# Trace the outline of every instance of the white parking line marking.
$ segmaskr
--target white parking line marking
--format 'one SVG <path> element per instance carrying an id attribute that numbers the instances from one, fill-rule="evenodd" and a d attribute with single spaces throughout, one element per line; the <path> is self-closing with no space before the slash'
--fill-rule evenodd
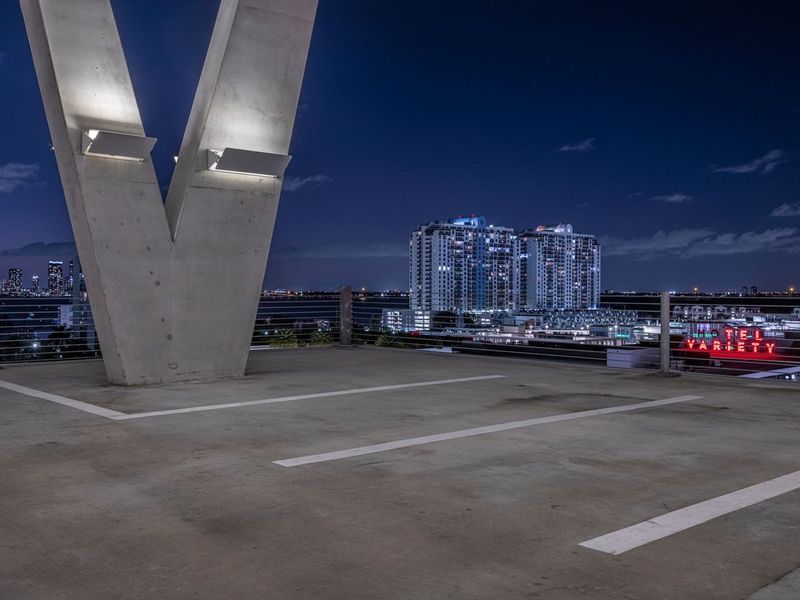
<path id="1" fill-rule="evenodd" d="M 683 531 L 724 515 L 756 504 L 775 497 L 800 489 L 800 470 L 786 475 L 680 509 L 617 531 L 580 543 L 580 546 L 614 555 L 618 555 L 638 547 Z"/>
<path id="2" fill-rule="evenodd" d="M 12 383 L 4 380 L 0 380 L 0 388 L 4 388 L 17 393 L 34 397 L 66 406 L 99 416 L 116 420 L 126 416 L 124 413 L 61 396 Z"/>
<path id="3" fill-rule="evenodd" d="M 486 375 L 480 376 L 430 381 L 343 390 L 266 399 L 211 405 L 129 414 L 122 415 L 118 420 L 127 420 L 169 415 L 199 412 L 231 408 L 280 403 L 310 399 L 362 394 L 412 388 L 470 382 L 505 378 L 505 375 Z"/>
<path id="4" fill-rule="evenodd" d="M 494 433 L 545 424 L 650 408 L 700 399 L 700 396 L 682 396 L 672 398 L 619 406 L 589 410 L 510 422 L 443 433 L 329 452 L 273 461 L 275 464 L 286 467 L 292 467 L 315 463 L 324 462 L 434 443 Z"/>
<path id="5" fill-rule="evenodd" d="M 192 407 L 130 414 L 120 412 L 20 385 L 0 380 L 0 387 L 22 394 L 46 400 L 100 416 L 115 420 L 128 420 L 160 416 L 217 410 L 229 408 L 280 403 L 301 400 L 360 394 L 439 385 L 498 379 L 508 377 L 504 375 L 486 375 L 461 378 L 429 381 L 325 392 L 240 402 Z"/>

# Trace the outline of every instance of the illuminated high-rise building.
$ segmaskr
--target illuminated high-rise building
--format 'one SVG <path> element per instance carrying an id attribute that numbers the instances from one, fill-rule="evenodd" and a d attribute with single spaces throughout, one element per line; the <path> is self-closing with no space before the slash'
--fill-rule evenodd
<path id="1" fill-rule="evenodd" d="M 51 296 L 59 296 L 63 294 L 64 290 L 63 261 L 48 261 L 48 291 Z"/>
<path id="2" fill-rule="evenodd" d="M 511 228 L 488 225 L 484 217 L 453 218 L 446 222 L 433 222 L 414 231 L 410 239 L 410 305 L 413 310 L 434 311 L 452 311 L 457 313 L 489 311 L 509 311 L 517 308 L 519 284 L 517 263 L 519 252 L 518 236 Z"/>
<path id="3" fill-rule="evenodd" d="M 39 275 L 33 275 L 32 278 L 32 284 L 31 291 L 35 294 L 39 294 L 40 290 L 40 279 Z"/>
<path id="4" fill-rule="evenodd" d="M 13 295 L 19 295 L 22 291 L 22 284 L 23 272 L 21 268 L 10 268 L 8 272 L 8 292 Z"/>
<path id="5" fill-rule="evenodd" d="M 577 310 L 598 308 L 600 296 L 601 251 L 599 243 L 594 236 L 574 233 L 571 224 L 561 224 L 554 226 L 542 226 L 520 233 L 520 304 L 524 310 Z"/>
<path id="6" fill-rule="evenodd" d="M 72 294 L 75 282 L 75 261 L 70 260 L 68 264 L 68 273 L 66 281 L 66 290 L 65 290 L 68 294 Z"/>

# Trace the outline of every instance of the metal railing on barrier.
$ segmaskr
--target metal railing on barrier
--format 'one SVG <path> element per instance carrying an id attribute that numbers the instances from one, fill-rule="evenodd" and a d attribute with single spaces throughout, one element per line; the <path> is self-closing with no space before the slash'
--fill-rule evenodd
<path id="1" fill-rule="evenodd" d="M 66 297 L 0 297 L 0 362 L 21 362 L 96 358 L 99 354 L 92 316 L 88 302 Z"/>
<path id="2" fill-rule="evenodd" d="M 0 363 L 27 362 L 99 358 L 101 353 L 90 305 L 87 301 L 76 302 L 71 296 L 33 297 L 6 297 L 0 297 Z M 335 292 L 283 293 L 265 292 L 260 298 L 252 333 L 251 348 L 258 349 L 331 345 L 340 341 L 340 294 Z"/>
<path id="3" fill-rule="evenodd" d="M 750 296 L 734 294 L 603 294 L 599 308 L 588 310 L 526 311 L 504 312 L 479 311 L 463 314 L 452 311 L 413 310 L 399 295 L 354 294 L 353 342 L 403 348 L 440 348 L 474 354 L 534 358 L 600 365 L 616 368 L 638 368 L 656 370 L 667 376 L 688 372 L 800 381 L 800 294 L 765 294 Z"/>
<path id="4" fill-rule="evenodd" d="M 355 291 L 346 286 L 337 292 L 265 292 L 260 299 L 252 337 L 252 349 L 259 349 L 352 344 L 415 349 L 436 349 L 474 354 L 544 359 L 622 368 L 653 369 L 665 374 L 689 372 L 800 381 L 800 295 L 781 294 L 737 295 L 604 293 L 599 308 L 586 310 L 491 312 L 425 311 L 411 308 L 408 293 Z M 88 302 L 68 297 L 0 297 L 0 362 L 24 362 L 96 358 L 100 351 Z"/>

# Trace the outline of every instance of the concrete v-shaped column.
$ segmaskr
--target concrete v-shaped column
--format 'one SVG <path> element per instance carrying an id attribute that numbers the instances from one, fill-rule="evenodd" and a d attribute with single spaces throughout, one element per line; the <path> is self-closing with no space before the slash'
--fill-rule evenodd
<path id="1" fill-rule="evenodd" d="M 84 131 L 99 130 L 143 136 L 144 130 L 109 0 L 20 0 L 54 147 L 108 377 L 113 384 L 134 385 L 240 376 L 244 373 L 283 179 L 208 170 L 208 151 L 231 148 L 283 156 L 288 152 L 318 0 L 222 0 L 214 31 L 165 207 L 150 158 L 136 162 L 84 154 Z"/>

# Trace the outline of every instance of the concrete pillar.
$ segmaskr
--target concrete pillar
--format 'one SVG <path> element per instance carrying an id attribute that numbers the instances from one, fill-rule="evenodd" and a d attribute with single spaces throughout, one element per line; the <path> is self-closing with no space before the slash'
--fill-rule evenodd
<path id="1" fill-rule="evenodd" d="M 670 372 L 670 296 L 669 292 L 662 292 L 660 306 L 660 322 L 661 326 L 660 339 L 660 373 L 667 376 Z"/>
<path id="2" fill-rule="evenodd" d="M 352 287 L 350 286 L 340 288 L 339 328 L 340 333 L 339 338 L 339 344 L 345 346 L 352 344 L 353 310 Z"/>
<path id="3" fill-rule="evenodd" d="M 229 148 L 287 157 L 318 0 L 222 0 L 215 27 L 165 206 L 149 156 L 140 162 L 85 155 L 84 131 L 97 129 L 143 137 L 145 133 L 109 0 L 20 0 L 73 228 L 109 381 L 125 385 L 146 384 L 240 376 L 244 373 L 280 194 L 282 177 L 257 176 L 209 170 L 208 150 Z"/>

